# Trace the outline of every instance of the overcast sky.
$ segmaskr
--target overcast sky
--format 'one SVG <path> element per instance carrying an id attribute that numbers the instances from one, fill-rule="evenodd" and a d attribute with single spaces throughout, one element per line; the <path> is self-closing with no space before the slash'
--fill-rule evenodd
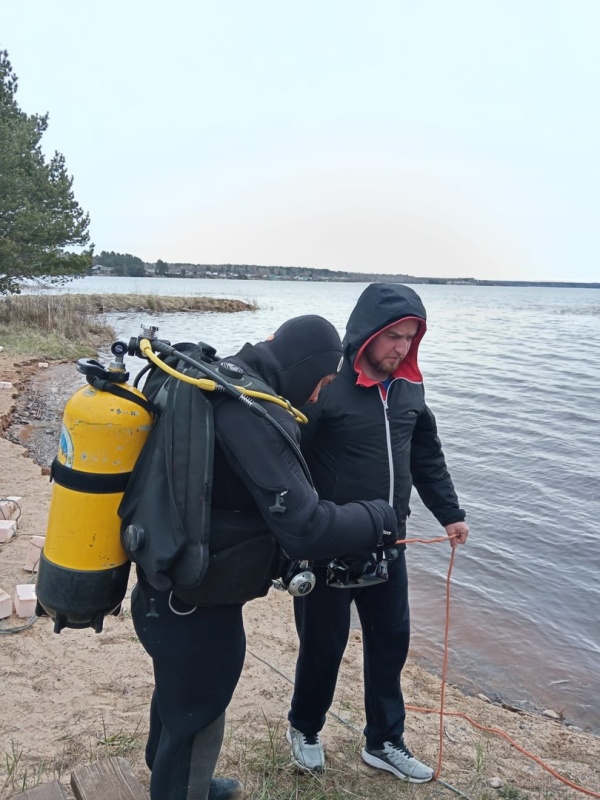
<path id="1" fill-rule="evenodd" d="M 282 265 L 433 276 L 537 280 L 600 281 L 600 0 L 302 0 L 87 0 L 0 0 L 0 48 L 7 50 L 19 80 L 18 101 L 25 112 L 51 114 L 43 149 L 64 153 L 79 202 L 91 215 L 91 235 L 97 248 L 133 253 L 148 261 Z"/>

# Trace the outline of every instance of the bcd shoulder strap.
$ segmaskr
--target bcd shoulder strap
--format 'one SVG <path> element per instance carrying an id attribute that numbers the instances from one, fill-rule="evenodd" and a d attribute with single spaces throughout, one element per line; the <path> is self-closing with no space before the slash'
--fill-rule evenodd
<path id="1" fill-rule="evenodd" d="M 193 587 L 201 582 L 207 567 L 214 446 L 213 411 L 209 399 L 196 386 L 177 380 L 170 380 L 168 385 L 165 407 L 138 459 L 119 508 L 122 544 L 129 558 L 140 566 L 149 582 L 158 590 L 168 589 L 177 584 Z M 181 371 L 193 377 L 201 377 L 202 373 L 195 368 L 185 367 Z"/>

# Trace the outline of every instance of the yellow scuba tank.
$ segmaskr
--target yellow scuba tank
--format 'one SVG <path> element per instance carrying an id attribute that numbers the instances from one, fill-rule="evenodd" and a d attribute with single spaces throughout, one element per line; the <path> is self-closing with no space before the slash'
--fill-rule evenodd
<path id="1" fill-rule="evenodd" d="M 58 454 L 53 463 L 51 473 L 54 484 L 50 507 L 46 539 L 39 566 L 37 583 L 38 615 L 48 613 L 55 620 L 54 631 L 58 633 L 65 627 L 77 628 L 92 627 L 100 633 L 105 615 L 118 613 L 127 587 L 130 563 L 120 543 L 120 520 L 117 511 L 132 469 L 153 426 L 151 406 L 141 392 L 127 383 L 128 377 L 123 361 L 128 345 L 116 341 L 110 349 L 116 359 L 107 368 L 95 359 L 80 359 L 76 368 L 86 376 L 87 383 L 72 396 L 65 406 Z"/>

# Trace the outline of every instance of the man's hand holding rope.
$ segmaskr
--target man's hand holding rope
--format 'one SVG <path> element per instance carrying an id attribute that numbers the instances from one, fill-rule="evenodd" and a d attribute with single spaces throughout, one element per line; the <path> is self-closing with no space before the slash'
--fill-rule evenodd
<path id="1" fill-rule="evenodd" d="M 458 545 L 466 542 L 469 532 L 469 526 L 464 521 L 460 521 L 444 526 L 447 534 L 449 538 L 450 544 L 453 549 Z"/>

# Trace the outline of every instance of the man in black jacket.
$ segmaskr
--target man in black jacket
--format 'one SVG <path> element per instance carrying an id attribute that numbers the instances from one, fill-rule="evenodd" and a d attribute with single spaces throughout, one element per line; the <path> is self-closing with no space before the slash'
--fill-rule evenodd
<path id="1" fill-rule="evenodd" d="M 413 484 L 422 500 L 446 530 L 452 547 L 467 540 L 468 530 L 443 455 L 434 417 L 424 400 L 423 379 L 417 362 L 418 346 L 426 330 L 426 311 L 415 291 L 400 284 L 371 284 L 361 295 L 349 319 L 344 344 L 345 361 L 339 378 L 322 392 L 316 404 L 306 411 L 310 423 L 302 429 L 302 447 L 321 498 L 344 504 L 356 498 L 386 499 L 396 512 L 399 539 L 405 538 L 410 496 Z M 343 589 L 327 585 L 325 564 L 315 569 L 317 584 L 311 595 L 293 600 L 300 645 L 287 736 L 295 763 L 303 770 L 318 771 L 326 766 L 320 735 L 333 698 L 339 668 L 350 630 L 350 602 L 355 601 L 363 632 L 366 726 L 363 759 L 372 766 L 389 771 L 402 780 L 419 783 L 432 780 L 433 770 L 415 758 L 404 743 L 405 708 L 399 677 L 408 653 L 410 630 L 405 545 L 397 546 L 397 557 L 388 564 L 389 580 L 374 585 Z"/>
<path id="2" fill-rule="evenodd" d="M 292 559 L 333 558 L 345 550 L 349 542 L 354 549 L 375 548 L 398 531 L 394 514 L 387 502 L 377 499 L 340 505 L 318 498 L 299 452 L 299 428 L 289 410 L 266 399 L 256 400 L 271 419 L 252 413 L 245 405 L 225 394 L 208 393 L 214 422 L 214 464 L 210 502 L 209 566 L 198 586 L 180 591 L 175 581 L 170 591 L 162 585 L 166 575 L 138 567 L 138 583 L 132 596 L 132 616 L 137 635 L 153 661 L 155 688 L 151 705 L 146 760 L 152 772 L 150 791 L 153 800 L 229 800 L 241 794 L 238 782 L 212 778 L 223 736 L 225 713 L 241 673 L 245 652 L 245 638 L 242 616 L 243 603 L 268 592 L 278 547 Z M 316 400 L 323 385 L 333 379 L 341 364 L 342 344 L 333 326 L 320 316 L 308 315 L 288 321 L 267 341 L 245 346 L 223 366 L 227 374 L 243 376 L 263 387 L 263 396 L 271 390 L 297 406 Z M 135 486 L 157 488 L 168 478 L 168 485 L 180 483 L 187 464 L 189 436 L 185 418 L 169 416 L 167 407 L 147 444 L 149 476 L 140 475 L 127 491 L 136 495 Z M 164 537 L 170 520 L 182 520 L 195 494 L 207 492 L 205 486 L 184 484 L 181 505 L 170 510 L 165 524 L 158 513 L 143 520 L 147 538 Z M 126 496 L 122 509 L 123 525 L 135 525 L 145 514 L 135 497 Z M 179 381 L 168 391 L 175 393 L 198 393 L 197 387 Z"/>

